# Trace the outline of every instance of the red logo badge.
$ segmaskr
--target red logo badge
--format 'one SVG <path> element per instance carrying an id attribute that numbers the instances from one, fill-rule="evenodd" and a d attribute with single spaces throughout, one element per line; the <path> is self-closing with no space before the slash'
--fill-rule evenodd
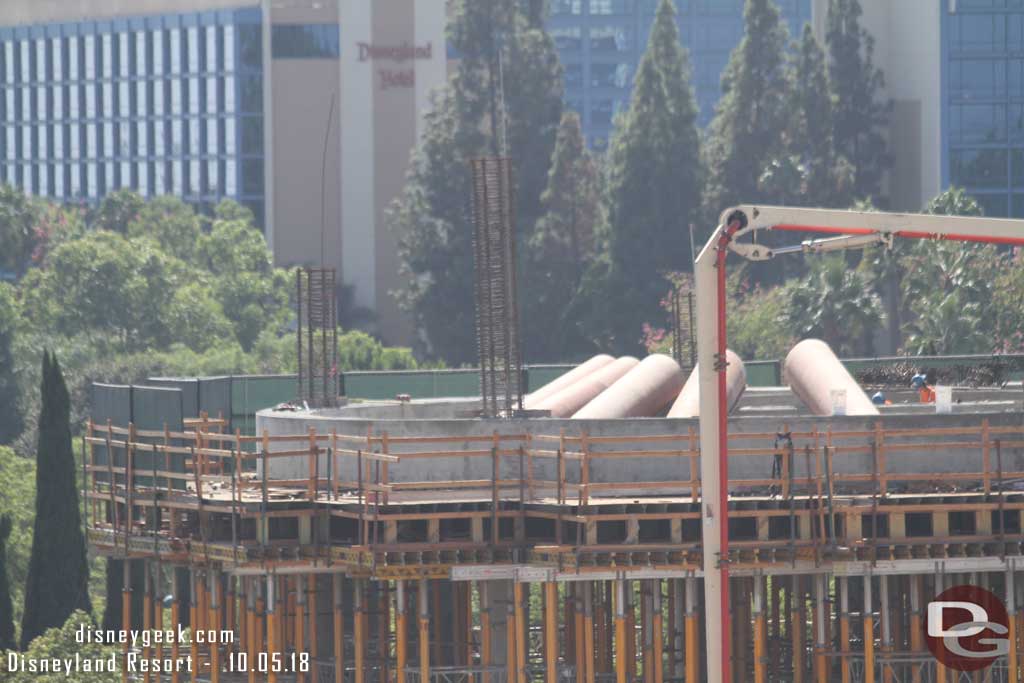
<path id="1" fill-rule="evenodd" d="M 976 586 L 960 585 L 946 590 L 928 604 L 925 623 L 927 644 L 933 656 L 948 668 L 966 672 L 982 670 L 990 665 L 999 657 L 1009 653 L 1009 618 L 1003 602 L 991 592 Z"/>

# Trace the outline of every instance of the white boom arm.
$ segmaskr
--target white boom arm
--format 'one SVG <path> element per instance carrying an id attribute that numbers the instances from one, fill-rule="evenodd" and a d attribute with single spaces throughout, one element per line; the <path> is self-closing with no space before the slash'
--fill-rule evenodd
<path id="1" fill-rule="evenodd" d="M 717 228 L 695 261 L 697 359 L 699 369 L 703 552 L 708 683 L 723 683 L 732 679 L 729 675 L 728 568 L 727 414 L 724 384 L 725 314 L 725 257 L 729 249 L 749 260 L 767 260 L 786 253 L 827 251 L 860 247 L 873 243 L 891 244 L 893 238 L 912 238 L 1024 245 L 1024 220 L 811 209 L 768 206 L 742 205 L 723 211 Z M 830 234 L 830 238 L 807 240 L 794 247 L 772 248 L 757 244 L 758 232 L 771 230 Z M 737 241 L 749 235 L 750 241 Z"/>

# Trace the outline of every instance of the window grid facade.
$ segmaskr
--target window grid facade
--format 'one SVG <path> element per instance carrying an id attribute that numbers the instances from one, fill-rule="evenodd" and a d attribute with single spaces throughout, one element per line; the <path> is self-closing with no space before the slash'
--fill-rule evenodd
<path id="1" fill-rule="evenodd" d="M 934 0 L 942 3 L 942 102 L 943 186 L 962 186 L 977 199 L 988 216 L 1024 218 L 1024 0 L 958 0 L 954 9 L 944 0 Z"/>
<path id="2" fill-rule="evenodd" d="M 590 144 L 599 150 L 604 148 L 612 131 L 614 116 L 627 108 L 635 72 L 644 51 L 657 6 L 657 0 L 550 0 L 551 14 L 549 29 L 559 51 L 566 77 L 566 104 L 580 113 L 584 131 Z M 680 37 L 689 52 L 693 84 L 699 110 L 698 125 L 705 126 L 711 119 L 720 94 L 720 78 L 733 48 L 737 45 L 743 34 L 743 0 L 676 0 Z M 797 37 L 805 24 L 811 20 L 811 0 L 776 0 L 792 37 Z"/>
<path id="3" fill-rule="evenodd" d="M 235 198 L 252 208 L 262 224 L 263 207 L 262 62 L 260 12 L 257 7 L 236 10 L 127 18 L 113 20 L 0 28 L 0 180 L 20 187 L 30 194 L 92 205 L 113 189 L 130 188 L 147 197 L 176 194 L 206 212 L 223 197 Z"/>

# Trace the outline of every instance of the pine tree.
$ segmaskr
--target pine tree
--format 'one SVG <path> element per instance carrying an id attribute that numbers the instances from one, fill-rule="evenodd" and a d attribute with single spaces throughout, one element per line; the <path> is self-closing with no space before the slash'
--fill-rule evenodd
<path id="1" fill-rule="evenodd" d="M 36 488 L 36 514 L 26 590 L 20 644 L 22 649 L 47 629 L 63 625 L 70 614 L 77 609 L 91 612 L 88 590 L 88 570 L 84 537 L 82 532 L 69 420 L 70 398 L 58 361 L 50 352 L 44 350 L 41 389 L 42 405 L 39 419 Z"/>
<path id="2" fill-rule="evenodd" d="M 564 360 L 566 352 L 580 348 L 580 341 L 572 337 L 574 331 L 566 319 L 569 306 L 587 267 L 593 262 L 595 251 L 595 227 L 601 219 L 601 203 L 597 166 L 584 141 L 577 112 L 567 111 L 562 118 L 547 180 L 547 188 L 541 198 L 545 214 L 538 223 L 527 249 L 528 267 L 535 277 L 521 284 L 530 307 L 526 325 L 533 329 L 546 330 L 547 334 L 527 335 L 532 345 L 524 351 L 532 359 L 542 361 Z"/>
<path id="3" fill-rule="evenodd" d="M 2 515 L 0 519 L 0 651 L 11 650 L 16 647 L 13 607 L 11 597 L 11 589 L 7 569 L 7 545 L 12 529 L 12 520 L 10 515 Z"/>
<path id="4" fill-rule="evenodd" d="M 837 155 L 833 143 L 833 107 L 828 88 L 828 82 L 824 52 L 813 34 L 811 26 L 807 23 L 794 53 L 791 66 L 793 89 L 791 100 L 790 128 L 787 135 L 787 146 L 789 154 L 799 160 L 803 182 L 797 197 L 793 198 L 792 203 L 805 206 L 846 208 L 851 203 L 852 183 L 851 170 L 845 158 Z"/>
<path id="5" fill-rule="evenodd" d="M 827 17 L 826 45 L 829 53 L 829 86 L 834 105 L 833 120 L 833 142 L 838 153 L 845 157 L 852 166 L 854 177 L 854 191 L 857 198 L 877 197 L 880 191 L 882 177 L 888 162 L 885 140 L 879 129 L 887 123 L 890 106 L 877 99 L 884 84 L 884 75 L 873 63 L 874 38 L 858 23 L 862 10 L 858 0 L 830 0 Z"/>
<path id="6" fill-rule="evenodd" d="M 791 88 L 786 68 L 787 29 L 780 21 L 779 11 L 773 0 L 747 0 L 744 9 L 744 37 L 733 51 L 722 77 L 722 95 L 709 128 L 706 155 L 709 177 L 705 198 L 705 222 L 716 222 L 720 212 L 734 204 L 772 200 L 761 188 L 759 180 L 772 162 L 783 155 L 788 101 Z"/>
<path id="7" fill-rule="evenodd" d="M 562 108 L 561 70 L 554 44 L 541 23 L 537 26 L 527 12 L 543 11 L 543 3 L 500 0 L 459 0 L 454 6 L 449 39 L 460 55 L 459 67 L 446 88 L 435 98 L 433 111 L 427 115 L 424 134 L 414 155 L 405 189 L 389 210 L 389 223 L 398 236 L 400 260 L 408 283 L 396 294 L 403 307 L 412 312 L 429 345 L 429 351 L 454 365 L 475 362 L 472 237 L 468 161 L 477 156 L 507 154 L 512 160 L 517 184 L 515 196 L 516 229 L 520 245 L 527 242 L 542 211 L 540 197 L 544 189 Z M 524 272 L 520 280 L 531 278 L 530 272 Z"/>
<path id="8" fill-rule="evenodd" d="M 696 123 L 697 110 L 690 81 L 689 57 L 680 42 L 673 0 L 660 0 L 645 54 L 638 67 L 629 109 L 618 122 L 609 152 L 607 180 L 608 219 L 602 238 L 607 244 L 607 252 L 597 271 L 588 275 L 588 311 L 590 335 L 618 352 L 638 352 L 644 323 L 659 323 L 665 315 L 658 303 L 666 288 L 663 276 L 672 271 L 691 268 L 693 256 L 689 246 L 689 226 L 698 216 L 704 173 L 701 165 L 699 139 Z"/>

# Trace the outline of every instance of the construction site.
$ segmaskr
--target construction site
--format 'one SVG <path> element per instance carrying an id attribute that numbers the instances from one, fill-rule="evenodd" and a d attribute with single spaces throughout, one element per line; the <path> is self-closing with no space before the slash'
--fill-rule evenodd
<path id="1" fill-rule="evenodd" d="M 750 261 L 923 238 L 1024 245 L 1024 221 L 742 206 L 728 210 L 694 265 L 695 295 L 672 306 L 687 328 L 672 354 L 635 358 L 598 355 L 543 384 L 525 389 L 518 340 L 515 257 L 507 197 L 511 182 L 504 159 L 474 164 L 479 372 L 477 397 L 347 401 L 336 371 L 333 271 L 309 268 L 297 274 L 299 391 L 288 404 L 261 407 L 250 430 L 172 382 L 146 387 L 96 386 L 84 443 L 83 502 L 91 550 L 125 561 L 124 628 L 164 629 L 184 622 L 220 641 L 161 644 L 126 654 L 159 661 L 191 656 L 191 671 L 138 675 L 139 680 L 277 681 L 319 683 L 646 683 L 712 681 L 886 683 L 1020 680 L 1024 593 L 1024 395 L 1018 375 L 991 386 L 936 386 L 926 377 L 913 388 L 861 386 L 823 341 L 801 340 L 782 362 L 779 386 L 749 386 L 744 361 L 727 348 L 724 281 L 727 254 Z M 974 671 L 948 666 L 927 648 L 926 606 L 948 587 L 983 586 L 1000 598 L 1007 612 L 1008 646 Z M 130 610 L 133 572 L 143 573 L 144 624 L 133 624 Z M 789 248 L 759 246 L 758 231 L 811 236 Z"/>

